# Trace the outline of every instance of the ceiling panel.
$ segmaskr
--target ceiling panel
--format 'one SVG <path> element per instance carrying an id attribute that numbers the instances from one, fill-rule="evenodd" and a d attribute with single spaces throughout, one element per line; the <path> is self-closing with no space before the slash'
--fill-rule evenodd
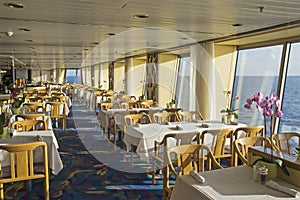
<path id="1" fill-rule="evenodd" d="M 10 8 L 3 5 L 7 0 L 0 0 L 0 66 L 9 66 L 9 56 L 13 56 L 29 67 L 40 69 L 47 69 L 67 67 L 72 68 L 80 68 L 87 58 L 93 58 L 93 63 L 101 62 L 150 50 L 170 48 L 187 44 L 193 41 L 205 41 L 231 37 L 285 23 L 289 25 L 300 19 L 300 0 L 250 0 L 189 0 L 185 1 L 173 0 L 76 0 L 33 0 L 27 1 L 17 0 L 8 2 L 20 3 L 24 5 L 23 9 Z M 223 41 L 222 45 L 237 45 L 269 39 L 275 39 L 286 34 L 269 34 L 267 39 L 262 36 L 250 39 L 243 38 Z M 145 14 L 150 18 L 142 19 L 133 18 L 138 14 Z M 290 31 L 287 35 L 298 35 L 298 30 Z M 147 32 L 147 27 L 158 27 L 158 32 L 154 32 L 150 28 Z M 169 35 L 160 33 L 159 30 L 171 31 Z M 13 32 L 14 36 L 8 37 L 6 32 Z M 231 24 L 242 24 L 242 26 L 235 27 Z M 110 37 L 109 33 L 118 34 Z M 23 28 L 31 31 L 19 30 Z"/>

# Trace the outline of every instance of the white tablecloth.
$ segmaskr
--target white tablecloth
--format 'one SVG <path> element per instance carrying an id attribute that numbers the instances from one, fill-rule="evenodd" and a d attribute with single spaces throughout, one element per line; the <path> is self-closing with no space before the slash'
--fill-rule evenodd
<path id="1" fill-rule="evenodd" d="M 209 124 L 209 128 L 205 128 L 201 127 L 202 123 L 184 122 L 177 122 L 169 123 L 169 125 L 153 124 L 140 124 L 139 127 L 133 126 L 128 127 L 124 138 L 124 142 L 129 149 L 133 145 L 138 146 L 136 151 L 139 156 L 141 160 L 148 162 L 152 152 L 154 148 L 154 141 L 162 141 L 165 135 L 169 133 L 177 133 L 198 132 L 200 133 L 205 130 L 210 129 L 215 129 L 230 128 L 234 130 L 239 127 L 246 126 L 245 124 L 231 125 L 227 125 L 222 123 L 218 121 L 208 121 L 204 123 Z M 174 128 L 179 125 L 184 130 L 174 130 Z M 209 145 L 210 141 L 206 140 L 205 144 Z"/>
<path id="2" fill-rule="evenodd" d="M 57 140 L 52 130 L 46 130 L 48 131 L 43 131 L 21 132 L 14 132 L 14 134 L 12 138 L 8 138 L 2 139 L 0 141 L 0 145 L 3 144 L 13 144 L 31 142 L 38 141 L 39 139 L 40 138 L 47 143 L 48 151 L 49 167 L 54 175 L 57 175 L 63 168 L 63 164 L 59 154 L 58 149 L 59 148 Z M 3 167 L 4 166 L 8 166 L 10 165 L 9 160 L 9 156 L 7 152 L 1 151 L 0 154 L 0 161 Z M 36 152 L 34 160 L 36 161 L 34 162 L 39 162 L 42 158 L 42 151 L 38 152 Z"/>
<path id="3" fill-rule="evenodd" d="M 171 200 L 178 200 L 187 199 L 191 200 L 208 199 L 218 199 L 216 200 L 224 199 L 228 200 L 235 199 L 276 199 L 300 199 L 300 198 L 294 198 L 282 192 L 273 189 L 252 180 L 252 168 L 248 166 L 244 165 L 245 166 L 234 167 L 223 169 L 209 171 L 200 173 L 205 179 L 205 183 L 199 183 L 195 181 L 196 180 L 189 175 L 186 175 L 177 177 L 173 191 L 171 196 Z M 295 189 L 300 191 L 300 189 L 288 183 L 278 179 L 276 180 L 280 185 Z"/>

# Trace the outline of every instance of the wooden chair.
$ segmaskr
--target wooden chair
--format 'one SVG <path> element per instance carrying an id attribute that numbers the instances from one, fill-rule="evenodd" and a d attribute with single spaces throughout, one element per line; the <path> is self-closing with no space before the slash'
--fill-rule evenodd
<path id="1" fill-rule="evenodd" d="M 194 142 L 198 144 L 199 144 L 200 140 L 200 133 L 198 132 L 187 132 L 185 133 L 179 133 L 181 134 L 172 133 L 166 134 L 162 140 L 163 141 L 154 141 L 154 152 L 152 158 L 152 184 L 155 184 L 155 176 L 157 169 L 163 169 L 167 164 L 167 158 L 166 153 L 167 155 L 167 149 L 172 146 L 177 146 L 181 145 L 190 144 Z"/>
<path id="2" fill-rule="evenodd" d="M 265 133 L 264 135 L 264 126 L 250 126 L 246 127 L 240 127 L 236 129 L 235 130 L 233 134 L 233 136 L 234 140 L 241 137 L 253 137 L 260 136 L 264 137 Z"/>
<path id="3" fill-rule="evenodd" d="M 25 120 L 21 121 L 16 121 L 12 123 L 12 128 L 18 132 L 24 132 L 40 130 L 46 130 L 48 129 L 47 124 L 45 121 L 46 120 Z"/>
<path id="4" fill-rule="evenodd" d="M 153 122 L 148 114 L 129 114 L 124 116 L 124 136 L 126 133 L 127 127 L 130 126 L 138 124 L 148 124 Z M 134 146 L 132 145 L 129 149 L 129 150 L 131 153 L 131 164 L 133 167 L 134 163 L 133 156 L 133 152 Z M 126 149 L 127 149 L 124 142 L 123 144 L 123 148 Z M 125 157 L 124 158 L 125 160 Z"/>
<path id="5" fill-rule="evenodd" d="M 191 122 L 197 120 L 202 120 L 204 119 L 200 112 L 194 111 L 181 111 L 179 112 L 178 113 L 179 119 L 182 121 L 186 121 Z"/>
<path id="6" fill-rule="evenodd" d="M 154 123 L 165 124 L 163 123 L 180 121 L 180 119 L 179 119 L 177 114 L 173 112 L 158 112 L 153 114 Z"/>
<path id="7" fill-rule="evenodd" d="M 47 145 L 45 142 L 33 142 L 31 143 L 18 144 L 14 144 L 0 145 L 0 149 L 8 152 L 10 157 L 10 168 L 9 172 L 5 173 L 4 166 L 1 170 L 1 164 L 0 169 L 3 175 L 0 179 L 0 199 L 4 199 L 4 184 L 9 183 L 20 181 L 26 181 L 34 179 L 44 179 L 44 195 L 46 200 L 50 199 L 49 182 L 48 158 Z M 43 160 L 40 162 L 43 162 L 43 172 L 35 172 L 34 168 L 36 164 L 33 159 L 34 149 L 40 147 L 43 149 Z"/>
<path id="8" fill-rule="evenodd" d="M 164 174 L 163 181 L 163 189 L 164 199 L 168 199 L 171 195 L 173 189 L 173 185 L 170 185 L 170 171 L 175 178 L 179 176 L 189 174 L 193 170 L 197 172 L 204 171 L 206 166 L 204 165 L 205 159 L 209 160 L 213 164 L 214 168 L 219 169 L 223 168 L 217 161 L 210 150 L 210 148 L 204 145 L 194 144 L 190 144 L 188 145 L 183 145 L 171 147 L 167 150 L 167 154 L 168 164 L 164 169 L 163 176 Z M 205 170 L 211 170 L 210 168 Z"/>
<path id="9" fill-rule="evenodd" d="M 64 102 L 47 102 L 45 105 L 45 109 L 46 111 L 50 111 L 50 118 L 54 120 L 59 119 L 63 120 L 62 121 L 62 128 L 64 131 L 65 133 L 66 128 L 67 110 L 67 104 Z"/>
<path id="10" fill-rule="evenodd" d="M 265 146 L 269 148 L 273 148 L 275 151 L 279 151 L 279 149 L 274 145 L 273 145 L 269 139 L 265 137 L 258 136 L 256 137 L 249 137 L 239 138 L 234 141 L 234 150 L 237 155 L 236 159 L 239 158 L 242 162 L 243 164 L 247 164 L 248 162 L 247 155 L 248 157 L 248 149 L 249 147 L 258 146 Z"/>
<path id="11" fill-rule="evenodd" d="M 135 111 L 130 111 L 126 112 L 116 112 L 115 111 L 114 116 L 111 120 L 110 118 L 108 134 L 108 138 L 110 141 L 110 130 L 113 130 L 114 148 L 116 151 L 117 143 L 116 145 L 117 137 L 117 133 L 119 133 L 119 140 L 124 134 L 124 119 L 125 115 L 129 114 L 133 114 L 137 112 Z"/>
<path id="12" fill-rule="evenodd" d="M 200 144 L 203 144 L 209 146 L 213 155 L 218 161 L 219 162 L 223 159 L 230 159 L 230 163 L 232 167 L 234 164 L 234 155 L 233 142 L 232 138 L 233 130 L 231 129 L 215 129 L 213 130 L 204 130 L 201 135 L 200 138 Z M 226 147 L 226 143 L 229 139 L 230 140 L 228 150 Z M 211 165 L 211 162 L 207 164 Z"/>
<path id="13" fill-rule="evenodd" d="M 282 133 L 278 133 L 274 135 L 273 134 L 272 140 L 278 148 L 282 152 L 292 155 L 294 153 L 292 148 L 290 147 L 300 147 L 300 133 L 294 132 L 280 132 Z M 295 143 L 291 145 L 291 141 Z M 295 142 L 294 140 L 295 138 Z"/>

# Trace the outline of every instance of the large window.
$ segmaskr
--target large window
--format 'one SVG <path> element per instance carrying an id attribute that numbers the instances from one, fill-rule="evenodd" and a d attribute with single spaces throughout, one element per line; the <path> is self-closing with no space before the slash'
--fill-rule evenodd
<path id="1" fill-rule="evenodd" d="M 286 82 L 284 92 L 284 96 L 282 106 L 283 115 L 280 122 L 279 130 L 280 132 L 293 131 L 300 132 L 300 96 L 299 88 L 300 78 L 300 56 L 299 58 L 300 50 L 300 43 L 294 43 L 292 44 L 291 45 L 290 54 L 287 73 Z"/>
<path id="2" fill-rule="evenodd" d="M 66 72 L 66 82 L 72 84 L 76 83 L 80 84 L 81 82 L 80 70 L 78 69 L 79 70 L 73 69 L 67 69 Z"/>
<path id="3" fill-rule="evenodd" d="M 176 87 L 176 99 L 178 100 L 177 105 L 184 110 L 189 110 L 189 106 L 191 94 L 190 95 L 191 81 L 192 77 L 191 76 L 191 68 L 192 70 L 190 59 L 191 61 L 190 57 L 183 57 L 185 58 L 180 58 L 179 65 L 177 82 Z"/>
<path id="4" fill-rule="evenodd" d="M 238 57 L 236 69 L 235 84 L 234 82 L 233 97 L 239 96 L 238 100 L 233 101 L 231 107 L 239 109 L 239 121 L 246 124 L 251 125 L 263 125 L 263 120 L 262 116 L 258 112 L 256 108 L 251 111 L 244 108 L 245 100 L 250 97 L 253 93 L 257 92 L 261 92 L 264 96 L 269 95 L 272 93 L 276 93 L 282 52 L 283 45 L 279 45 L 275 46 L 271 46 L 252 49 L 242 50 L 238 51 Z"/>

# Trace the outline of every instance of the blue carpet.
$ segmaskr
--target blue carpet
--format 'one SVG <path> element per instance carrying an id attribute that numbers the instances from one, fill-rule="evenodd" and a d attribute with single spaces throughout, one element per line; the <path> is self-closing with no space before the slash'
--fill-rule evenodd
<path id="1" fill-rule="evenodd" d="M 55 176 L 51 174 L 50 181 L 50 198 L 67 200 L 72 199 L 104 199 L 108 200 L 117 199 L 128 199 L 132 200 L 145 199 L 153 200 L 162 199 L 162 183 L 160 179 L 156 185 L 151 185 L 151 177 L 145 173 L 133 173 L 123 172 L 130 168 L 129 162 L 123 160 L 123 153 L 120 149 L 114 153 L 112 143 L 108 141 L 100 130 L 97 120 L 95 112 L 90 110 L 76 102 L 74 102 L 67 121 L 67 128 L 66 133 L 56 127 L 54 131 L 60 146 L 59 150 L 64 166 L 63 170 L 59 174 Z M 39 179 L 32 182 L 32 192 L 28 192 L 24 183 L 22 182 L 11 184 L 6 184 L 5 189 L 5 199 L 44 199 L 43 184 Z M 119 167 L 126 170 L 122 171 L 115 169 Z M 108 167 L 113 164 L 118 167 Z M 60 123 L 58 127 L 62 127 Z"/>

